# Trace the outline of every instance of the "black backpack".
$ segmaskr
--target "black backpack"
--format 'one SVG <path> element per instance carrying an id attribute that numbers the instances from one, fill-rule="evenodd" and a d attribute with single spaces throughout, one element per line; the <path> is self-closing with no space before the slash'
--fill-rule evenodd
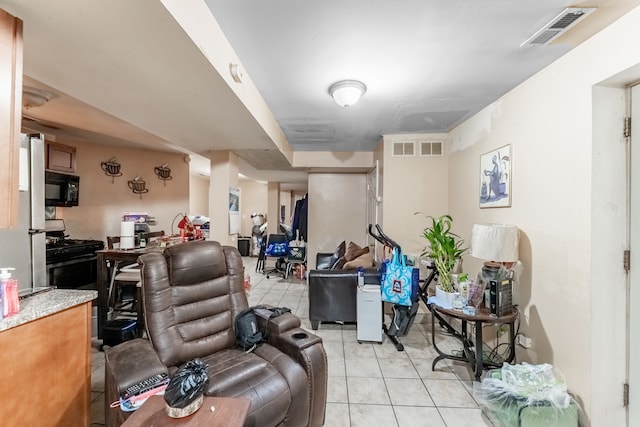
<path id="1" fill-rule="evenodd" d="M 257 320 L 252 307 L 242 311 L 236 316 L 235 323 L 235 328 L 237 340 L 237 345 L 244 350 L 252 350 L 259 343 L 263 341 L 264 337 L 262 333 L 259 329 Z"/>

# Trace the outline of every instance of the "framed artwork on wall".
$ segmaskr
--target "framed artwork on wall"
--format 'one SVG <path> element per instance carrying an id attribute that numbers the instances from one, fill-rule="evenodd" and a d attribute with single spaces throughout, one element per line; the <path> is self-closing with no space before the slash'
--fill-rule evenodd
<path id="1" fill-rule="evenodd" d="M 480 155 L 480 183 L 479 192 L 480 208 L 510 207 L 512 194 L 511 187 L 511 145 L 507 145 Z"/>
<path id="2" fill-rule="evenodd" d="M 240 230 L 241 222 L 239 213 L 240 195 L 240 188 L 229 187 L 229 235 L 239 234 Z"/>

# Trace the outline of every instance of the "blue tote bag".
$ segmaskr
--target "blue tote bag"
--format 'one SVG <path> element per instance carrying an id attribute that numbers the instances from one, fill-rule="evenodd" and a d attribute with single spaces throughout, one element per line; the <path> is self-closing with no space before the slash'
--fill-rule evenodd
<path id="1" fill-rule="evenodd" d="M 383 301 L 406 306 L 411 306 L 414 300 L 415 291 L 414 290 L 414 280 L 418 275 L 414 274 L 414 267 L 406 265 L 405 258 L 397 248 L 393 248 L 393 252 L 392 259 L 386 263 L 382 285 L 382 299 Z M 415 284 L 418 285 L 419 277 Z"/>

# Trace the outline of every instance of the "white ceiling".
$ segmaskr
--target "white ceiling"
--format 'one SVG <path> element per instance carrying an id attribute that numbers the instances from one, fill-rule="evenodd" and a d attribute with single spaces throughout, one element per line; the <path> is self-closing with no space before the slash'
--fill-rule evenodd
<path id="1" fill-rule="evenodd" d="M 46 89 L 57 95 L 43 107 L 29 109 L 25 124 L 66 141 L 84 140 L 205 154 L 211 150 L 234 150 L 241 158 L 241 171 L 249 177 L 291 183 L 304 180 L 305 173 L 291 168 L 292 151 L 372 151 L 384 134 L 437 133 L 448 131 L 638 4 L 640 0 L 599 0 L 571 2 L 567 0 L 401 0 L 326 0 L 321 2 L 274 0 L 190 0 L 110 0 L 0 0 L 1 7 L 24 21 L 24 84 Z M 551 45 L 519 47 L 528 37 L 568 6 L 599 8 Z M 339 108 L 328 95 L 328 86 L 341 79 L 359 79 L 368 86 L 362 101 L 349 109 Z M 242 83 L 234 83 L 229 72 L 229 63 L 238 63 L 246 75 Z"/>

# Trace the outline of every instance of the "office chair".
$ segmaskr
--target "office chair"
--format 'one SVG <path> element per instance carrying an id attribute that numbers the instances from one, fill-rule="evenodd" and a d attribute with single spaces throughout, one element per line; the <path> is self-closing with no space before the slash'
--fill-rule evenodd
<path id="1" fill-rule="evenodd" d="M 278 274 L 285 278 L 286 278 L 286 258 L 288 251 L 288 240 L 286 234 L 270 234 L 267 239 L 267 242 L 264 249 L 265 255 L 265 269 L 264 273 L 267 279 L 273 274 Z M 274 267 L 270 269 L 266 269 L 266 261 L 269 259 L 274 259 L 275 263 Z"/>

